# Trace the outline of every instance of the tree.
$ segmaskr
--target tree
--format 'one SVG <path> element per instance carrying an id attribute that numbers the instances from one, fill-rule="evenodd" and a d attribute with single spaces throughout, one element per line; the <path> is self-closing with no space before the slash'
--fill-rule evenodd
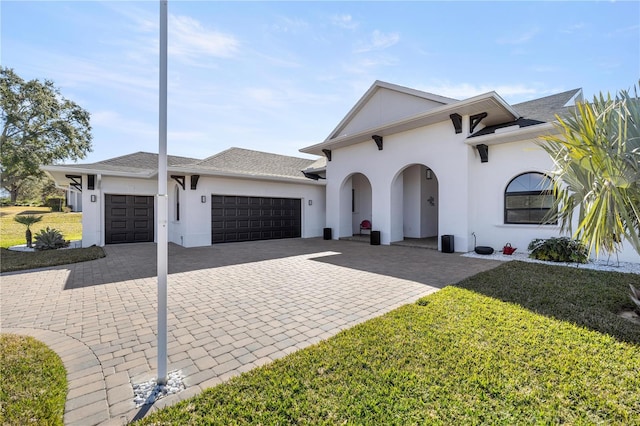
<path id="1" fill-rule="evenodd" d="M 14 221 L 15 221 L 26 226 L 26 231 L 25 235 L 27 247 L 32 248 L 32 233 L 30 229 L 30 226 L 42 220 L 43 216 L 27 215 L 17 215 L 14 217 Z"/>
<path id="2" fill-rule="evenodd" d="M 67 159 L 75 160 L 84 158 L 87 152 L 91 151 L 91 137 L 90 114 L 75 103 L 62 97 L 59 90 L 47 79 L 43 83 L 37 80 L 24 81 L 12 69 L 0 67 L 0 104 L 2 123 L 2 133 L 0 137 L 0 169 L 2 177 L 2 187 L 10 192 L 12 202 L 16 202 L 17 194 L 27 177 L 42 177 L 41 165 L 54 163 Z"/>
<path id="3" fill-rule="evenodd" d="M 557 117 L 560 135 L 544 137 L 543 147 L 552 157 L 555 164 L 554 174 L 557 178 L 554 190 L 556 195 L 556 210 L 552 209 L 552 220 L 559 220 L 562 230 L 572 232 L 573 213 L 578 210 L 577 227 L 573 237 L 580 240 L 598 255 L 600 248 L 610 254 L 619 251 L 622 240 L 626 239 L 640 255 L 640 100 L 634 87 L 634 95 L 623 89 L 613 100 L 609 94 L 595 96 L 592 103 L 579 103 L 567 118 Z"/>

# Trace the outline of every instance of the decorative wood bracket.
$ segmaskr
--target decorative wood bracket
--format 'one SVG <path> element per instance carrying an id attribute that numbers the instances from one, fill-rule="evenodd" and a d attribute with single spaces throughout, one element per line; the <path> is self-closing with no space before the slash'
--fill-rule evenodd
<path id="1" fill-rule="evenodd" d="M 182 188 L 184 191 L 185 189 L 185 176 L 171 175 L 170 177 L 176 181 Z"/>
<path id="2" fill-rule="evenodd" d="M 302 172 L 306 178 L 312 179 L 318 181 L 316 180 L 323 179 L 327 179 L 325 178 L 320 176 L 319 174 L 315 173 L 311 173 L 303 171 Z"/>
<path id="3" fill-rule="evenodd" d="M 457 134 L 462 133 L 462 117 L 460 114 L 454 113 L 450 114 L 450 118 L 454 126 L 456 135 Z"/>
<path id="4" fill-rule="evenodd" d="M 485 163 L 488 162 L 488 149 L 489 147 L 485 144 L 480 144 L 476 145 L 476 147 L 481 158 L 481 163 Z"/>
<path id="5" fill-rule="evenodd" d="M 82 176 L 80 175 L 65 175 L 65 177 L 71 180 L 70 186 L 71 186 L 80 192 L 82 192 Z"/>
<path id="6" fill-rule="evenodd" d="M 473 132 L 475 128 L 482 120 L 483 119 L 487 117 L 489 115 L 485 112 L 483 112 L 478 114 L 470 116 L 469 121 L 470 119 L 470 133 L 474 133 Z"/>
<path id="7" fill-rule="evenodd" d="M 332 161 L 331 160 L 332 153 L 331 150 L 327 149 L 322 149 L 322 151 L 325 155 L 328 161 Z"/>
<path id="8" fill-rule="evenodd" d="M 383 137 L 378 135 L 372 135 L 372 138 L 375 142 L 378 148 L 378 150 L 383 150 Z"/>
<path id="9" fill-rule="evenodd" d="M 191 175 L 190 182 L 191 180 L 190 188 L 191 190 L 195 190 L 197 189 L 197 185 L 200 177 L 200 175 Z"/>

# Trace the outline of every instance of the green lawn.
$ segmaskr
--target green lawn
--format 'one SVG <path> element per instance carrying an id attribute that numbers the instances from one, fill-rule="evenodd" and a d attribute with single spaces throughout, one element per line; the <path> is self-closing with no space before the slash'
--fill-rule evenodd
<path id="1" fill-rule="evenodd" d="M 93 246 L 86 248 L 81 248 L 58 250 L 51 250 L 32 252 L 24 252 L 10 251 L 0 247 L 0 272 L 8 272 L 32 269 L 83 262 L 105 257 L 105 253 L 102 247 Z"/>
<path id="2" fill-rule="evenodd" d="M 63 235 L 66 240 L 78 240 L 82 238 L 82 213 L 52 213 L 48 207 L 27 207 L 11 206 L 11 207 L 0 207 L 0 248 L 7 248 L 14 245 L 25 244 L 25 226 L 14 221 L 13 219 L 16 214 L 25 214 L 42 215 L 43 219 L 39 222 L 31 226 L 32 233 L 35 235 L 37 231 L 48 226 L 59 230 Z"/>
<path id="3" fill-rule="evenodd" d="M 598 272 L 510 261 L 494 270 L 478 275 L 390 313 L 347 330 L 328 340 L 207 390 L 203 394 L 157 412 L 142 420 L 142 424 L 215 424 L 224 425 L 247 424 L 505 424 L 640 424 L 640 326 L 618 317 L 615 312 L 631 305 L 626 296 L 628 283 L 640 284 L 639 275 Z"/>
<path id="4" fill-rule="evenodd" d="M 3 334 L 0 338 L 0 378 L 2 382 L 0 389 L 0 425 L 22 425 L 31 424 L 62 425 L 67 389 L 66 371 L 59 357 L 44 344 L 31 337 Z"/>
<path id="5" fill-rule="evenodd" d="M 14 207 L 0 207 L 0 272 L 8 272 L 74 263 L 97 259 L 105 256 L 104 250 L 99 247 L 91 247 L 78 249 L 58 250 L 52 250 L 37 252 L 18 252 L 5 250 L 12 245 L 25 244 L 25 226 L 14 221 L 13 218 L 18 214 L 24 214 L 43 215 L 43 220 L 31 226 L 33 235 L 39 230 L 48 226 L 60 230 L 66 240 L 79 240 L 82 236 L 82 213 L 52 213 L 48 207 Z"/>

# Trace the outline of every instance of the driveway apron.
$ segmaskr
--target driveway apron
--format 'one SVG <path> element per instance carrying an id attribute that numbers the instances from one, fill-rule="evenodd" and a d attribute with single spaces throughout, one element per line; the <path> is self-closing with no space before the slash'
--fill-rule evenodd
<path id="1" fill-rule="evenodd" d="M 140 383 L 153 378 L 157 371 L 157 309 L 156 246 L 150 243 L 106 246 L 107 258 L 84 263 L 1 275 L 0 289 L 1 331 L 34 336 L 48 345 L 60 355 L 66 367 L 69 384 L 64 420 L 66 424 L 125 424 L 135 418 L 199 393 L 204 389 L 334 335 L 340 331 L 434 292 L 439 288 L 496 266 L 499 262 L 462 257 L 425 249 L 390 246 L 375 246 L 351 241 L 327 241 L 315 238 L 236 243 L 197 248 L 169 247 L 168 310 L 168 370 L 181 370 L 186 387 L 184 391 L 161 399 L 151 406 L 135 408 L 132 383 Z"/>

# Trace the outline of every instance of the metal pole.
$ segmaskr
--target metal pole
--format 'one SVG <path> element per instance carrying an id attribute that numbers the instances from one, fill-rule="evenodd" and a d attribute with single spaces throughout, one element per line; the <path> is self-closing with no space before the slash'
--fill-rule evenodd
<path id="1" fill-rule="evenodd" d="M 160 41 L 159 104 L 159 144 L 158 167 L 158 190 L 157 205 L 158 209 L 157 236 L 157 266 L 158 288 L 158 376 L 157 381 L 159 385 L 165 385 L 167 381 L 167 312 L 168 236 L 167 221 L 168 215 L 167 174 L 167 31 L 167 25 L 168 7 L 167 0 L 160 0 Z"/>

